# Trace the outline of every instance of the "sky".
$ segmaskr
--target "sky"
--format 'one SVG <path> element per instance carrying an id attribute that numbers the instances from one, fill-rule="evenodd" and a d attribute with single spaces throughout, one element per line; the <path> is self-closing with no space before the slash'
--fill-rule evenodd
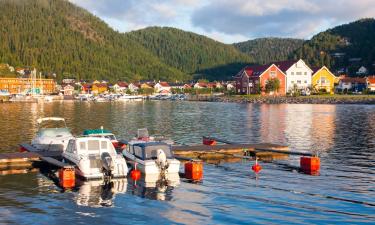
<path id="1" fill-rule="evenodd" d="M 261 37 L 284 37 L 308 39 L 319 32 L 338 25 L 363 18 L 375 16 L 375 0 L 68 0 L 86 9 L 105 21 L 117 31 L 126 32 L 144 28 L 150 26 L 169 26 L 201 34 L 225 43 L 239 42 Z"/>

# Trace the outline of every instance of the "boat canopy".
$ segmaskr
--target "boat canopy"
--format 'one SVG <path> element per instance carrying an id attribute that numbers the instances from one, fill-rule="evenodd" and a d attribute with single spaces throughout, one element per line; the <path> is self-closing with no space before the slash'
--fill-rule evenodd
<path id="1" fill-rule="evenodd" d="M 143 143 L 137 143 L 130 146 L 130 153 L 134 154 L 137 158 L 139 158 L 143 160 L 153 160 L 157 159 L 157 150 L 162 149 L 165 154 L 167 158 L 173 158 L 173 156 L 170 145 L 160 142 L 147 142 Z"/>
<path id="2" fill-rule="evenodd" d="M 43 118 L 39 118 L 37 121 L 39 124 L 46 121 L 63 121 L 65 124 L 65 120 L 64 118 L 56 117 L 47 117 Z"/>
<path id="3" fill-rule="evenodd" d="M 93 129 L 91 130 L 87 129 L 89 130 L 84 130 L 83 135 L 88 136 L 88 135 L 101 134 L 111 134 L 112 132 L 108 130 L 102 129 Z"/>

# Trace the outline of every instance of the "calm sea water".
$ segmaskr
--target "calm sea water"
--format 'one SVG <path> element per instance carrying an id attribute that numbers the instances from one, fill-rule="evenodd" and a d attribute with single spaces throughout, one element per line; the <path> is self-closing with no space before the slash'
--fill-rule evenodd
<path id="1" fill-rule="evenodd" d="M 293 157 L 271 163 L 262 163 L 263 169 L 257 177 L 251 171 L 252 161 L 240 161 L 235 163 L 205 164 L 205 177 L 202 183 L 189 183 L 182 179 L 178 180 L 175 185 L 150 187 L 142 182 L 136 185 L 130 180 L 121 180 L 109 185 L 104 186 L 99 182 L 85 182 L 82 186 L 71 191 L 63 191 L 45 176 L 37 172 L 25 174 L 0 176 L 0 223 L 9 224 L 79 224 L 145 224 L 247 224 L 251 223 L 284 224 L 346 223 L 351 224 L 375 222 L 375 106 L 351 105 L 260 105 L 225 103 L 165 102 L 102 103 L 55 102 L 40 104 L 0 104 L 0 152 L 14 152 L 18 150 L 18 144 L 30 141 L 37 130 L 36 119 L 40 117 L 53 116 L 66 117 L 68 125 L 75 134 L 80 134 L 84 129 L 104 127 L 110 129 L 120 138 L 128 138 L 133 136 L 138 128 L 147 127 L 151 133 L 169 136 L 179 143 L 200 143 L 202 135 L 212 135 L 235 141 L 251 143 L 268 142 L 287 144 L 292 150 L 318 152 L 321 157 L 321 176 L 308 176 L 289 169 L 283 164 L 298 165 L 299 157 Z"/>

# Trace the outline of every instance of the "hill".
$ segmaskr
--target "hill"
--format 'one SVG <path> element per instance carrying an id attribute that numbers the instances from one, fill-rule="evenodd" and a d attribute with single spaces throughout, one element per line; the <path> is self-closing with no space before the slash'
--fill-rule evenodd
<path id="1" fill-rule="evenodd" d="M 315 35 L 311 40 L 305 42 L 302 47 L 297 50 L 293 55 L 294 58 L 303 58 L 312 66 L 319 66 L 326 65 L 336 72 L 347 73 L 350 75 L 354 76 L 359 67 L 364 66 L 368 69 L 370 73 L 374 73 L 375 53 L 375 20 L 372 18 L 360 20 L 333 28 Z"/>
<path id="2" fill-rule="evenodd" d="M 298 39 L 286 38 L 259 38 L 257 39 L 251 40 L 243 42 L 233 44 L 238 50 L 246 54 L 255 59 L 255 63 L 262 64 L 267 64 L 271 62 L 287 60 L 291 53 L 292 53 L 296 50 L 301 47 L 305 40 Z"/>
<path id="3" fill-rule="evenodd" d="M 232 46 L 221 43 L 204 36 L 174 28 L 164 27 L 150 27 L 148 28 L 128 33 L 127 32 L 126 36 L 137 42 L 142 44 L 145 48 L 157 55 L 161 60 L 170 66 L 174 67 L 186 73 L 193 74 L 197 77 L 201 78 L 205 78 L 213 80 L 224 79 L 233 76 L 239 69 L 243 65 L 252 61 L 252 58 L 240 52 Z"/>
<path id="4" fill-rule="evenodd" d="M 105 79 L 114 80 L 121 79 L 128 80 L 151 79 L 182 80 L 191 78 L 184 73 L 164 63 L 138 43 L 125 35 L 115 31 L 102 21 L 85 10 L 74 5 L 64 0 L 0 0 L 0 63 L 8 63 L 14 66 L 33 66 L 45 72 L 56 72 L 59 79 L 66 76 L 89 79 Z"/>

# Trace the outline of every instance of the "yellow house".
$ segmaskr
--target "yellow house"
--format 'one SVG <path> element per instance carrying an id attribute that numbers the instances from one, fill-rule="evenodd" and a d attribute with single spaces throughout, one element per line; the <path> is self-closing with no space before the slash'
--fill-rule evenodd
<path id="1" fill-rule="evenodd" d="M 336 81 L 337 83 L 337 77 L 332 73 L 330 71 L 326 66 L 324 66 L 318 70 L 313 74 L 312 79 L 312 87 L 318 90 L 324 90 L 328 93 L 333 94 L 334 92 L 334 85 Z"/>
<path id="2" fill-rule="evenodd" d="M 98 83 L 94 83 L 92 86 L 92 93 L 95 94 L 100 94 L 104 93 L 108 91 L 108 86 L 105 84 Z"/>

